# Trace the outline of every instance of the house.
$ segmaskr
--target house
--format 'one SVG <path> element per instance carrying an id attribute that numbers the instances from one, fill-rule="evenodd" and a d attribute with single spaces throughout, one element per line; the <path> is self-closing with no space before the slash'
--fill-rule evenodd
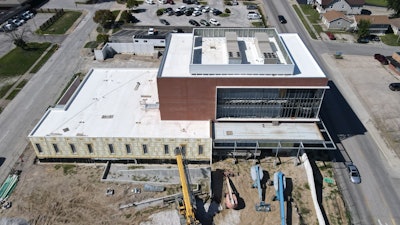
<path id="1" fill-rule="evenodd" d="M 354 18 L 356 27 L 358 25 L 361 20 L 366 20 L 371 22 L 369 30 L 371 34 L 385 34 L 389 28 L 390 26 L 390 22 L 388 16 L 384 15 L 355 15 Z"/>
<path id="2" fill-rule="evenodd" d="M 350 15 L 356 14 L 360 14 L 363 6 L 365 4 L 365 0 L 316 0 L 315 2 L 317 11 L 320 13 L 324 13 L 328 11 L 332 11 L 333 10 L 342 12 L 347 15 L 348 14 L 352 14 Z"/>
<path id="3" fill-rule="evenodd" d="M 389 19 L 390 24 L 394 34 L 399 35 L 400 33 L 399 34 L 400 28 L 400 18 L 392 18 L 394 19 Z"/>
<path id="4" fill-rule="evenodd" d="M 338 11 L 333 10 L 329 11 L 326 11 L 328 12 L 322 14 L 322 18 L 321 20 L 324 25 L 329 29 L 337 29 L 346 30 L 350 27 L 353 22 L 350 18 L 346 17 L 344 13 Z"/>
<path id="5" fill-rule="evenodd" d="M 165 51 L 159 68 L 121 68 L 91 69 L 69 100 L 53 108 L 49 108 L 28 137 L 39 159 L 45 161 L 70 161 L 117 160 L 134 161 L 138 163 L 161 163 L 175 160 L 174 149 L 179 147 L 185 150 L 187 161 L 198 163 L 209 163 L 216 158 L 230 156 L 260 156 L 267 153 L 276 152 L 297 153 L 302 150 L 331 150 L 336 148 L 319 115 L 322 102 L 328 86 L 328 79 L 298 35 L 294 33 L 282 34 L 271 28 L 195 28 L 192 33 L 173 33 L 167 37 Z"/>

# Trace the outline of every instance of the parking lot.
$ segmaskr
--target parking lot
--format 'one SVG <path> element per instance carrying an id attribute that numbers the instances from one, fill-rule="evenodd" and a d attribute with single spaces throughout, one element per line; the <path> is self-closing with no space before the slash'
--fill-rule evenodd
<path id="1" fill-rule="evenodd" d="M 139 5 L 135 10 L 140 12 L 132 14 L 140 21 L 134 25 L 147 26 L 167 26 L 162 24 L 159 20 L 164 19 L 168 21 L 171 27 L 176 26 L 193 26 L 189 24 L 189 20 L 192 19 L 196 20 L 198 23 L 202 18 L 208 21 L 212 18 L 216 19 L 222 27 L 251 27 L 253 22 L 262 20 L 248 20 L 247 15 L 249 11 L 258 11 L 256 10 L 247 10 L 246 6 L 241 2 L 235 6 L 230 6 L 224 5 L 223 1 L 210 0 L 207 5 L 211 8 L 216 8 L 224 13 L 227 7 L 231 11 L 230 16 L 226 17 L 216 16 L 210 12 L 202 14 L 198 16 L 189 16 L 183 15 L 179 16 L 173 15 L 169 16 L 165 14 L 161 16 L 156 16 L 156 11 L 159 9 L 171 7 L 174 10 L 183 5 L 187 7 L 194 7 L 198 6 L 193 4 L 191 5 L 185 4 L 180 1 L 175 1 L 175 5 L 165 4 L 159 4 L 158 1 L 151 5 L 146 3 Z"/>

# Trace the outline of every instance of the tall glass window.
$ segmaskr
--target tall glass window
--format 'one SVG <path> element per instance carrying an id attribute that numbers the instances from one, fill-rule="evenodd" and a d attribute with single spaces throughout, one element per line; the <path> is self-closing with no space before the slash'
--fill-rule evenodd
<path id="1" fill-rule="evenodd" d="M 250 88 L 219 88 L 217 91 L 217 119 L 224 118 L 307 118 L 316 118 L 318 115 L 320 104 L 322 100 L 324 89 L 272 89 Z"/>

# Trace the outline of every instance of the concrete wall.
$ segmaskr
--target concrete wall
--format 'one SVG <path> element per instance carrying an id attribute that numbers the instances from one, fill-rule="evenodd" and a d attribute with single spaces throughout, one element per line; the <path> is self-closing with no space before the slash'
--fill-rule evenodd
<path id="1" fill-rule="evenodd" d="M 110 138 L 104 137 L 55 137 L 57 136 L 49 137 L 29 137 L 32 144 L 39 159 L 50 158 L 82 158 L 121 159 L 176 159 L 174 152 L 175 147 L 182 145 L 186 145 L 186 158 L 189 160 L 210 161 L 212 150 L 212 138 L 194 138 L 190 139 L 168 138 L 154 138 L 114 137 Z M 164 145 L 169 145 L 169 153 L 165 155 Z M 91 144 L 94 153 L 89 153 L 87 144 Z M 110 153 L 109 144 L 113 144 L 114 153 Z M 203 145 L 203 154 L 199 154 L 199 145 Z M 131 153 L 127 153 L 126 144 L 130 145 Z M 53 144 L 57 145 L 60 152 L 56 153 Z M 75 146 L 76 152 L 74 153 L 71 148 L 70 143 Z M 143 145 L 147 145 L 147 153 L 145 154 L 143 149 Z M 42 152 L 41 153 L 35 144 L 39 144 Z"/>

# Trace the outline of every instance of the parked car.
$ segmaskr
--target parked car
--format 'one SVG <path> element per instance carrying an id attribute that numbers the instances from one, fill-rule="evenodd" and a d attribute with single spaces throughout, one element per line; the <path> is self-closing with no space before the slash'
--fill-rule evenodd
<path id="1" fill-rule="evenodd" d="M 357 39 L 357 43 L 369 43 L 369 39 L 365 37 L 361 38 L 361 37 Z"/>
<path id="2" fill-rule="evenodd" d="M 400 91 L 400 83 L 392 83 L 389 85 L 389 89 L 393 91 Z"/>
<path id="3" fill-rule="evenodd" d="M 336 38 L 333 33 L 329 32 L 326 32 L 326 33 L 330 40 L 336 40 Z"/>
<path id="4" fill-rule="evenodd" d="M 361 10 L 360 14 L 363 15 L 370 15 L 373 13 L 369 10 L 365 9 L 361 9 Z"/>
<path id="5" fill-rule="evenodd" d="M 154 28 L 150 27 L 152 28 L 148 28 L 148 35 L 155 35 L 156 34 L 156 30 L 155 32 Z"/>
<path id="6" fill-rule="evenodd" d="M 249 13 L 248 11 L 247 18 L 247 19 L 251 20 L 256 19 L 260 19 L 262 18 L 260 14 L 256 13 L 257 12 L 250 11 Z"/>
<path id="7" fill-rule="evenodd" d="M 379 42 L 380 40 L 379 36 L 375 35 L 369 35 L 369 40 L 371 41 L 375 41 Z"/>
<path id="8" fill-rule="evenodd" d="M 203 13 L 208 13 L 210 11 L 210 7 L 208 6 L 204 6 L 202 10 Z"/>
<path id="9" fill-rule="evenodd" d="M 154 4 L 154 1 L 152 0 L 146 0 L 144 1 L 148 4 L 152 4 L 150 5 Z"/>
<path id="10" fill-rule="evenodd" d="M 286 24 L 287 22 L 287 21 L 283 15 L 278 15 L 279 22 L 282 24 Z"/>
<path id="11" fill-rule="evenodd" d="M 212 18 L 209 20 L 210 25 L 211 24 L 217 26 L 221 25 L 220 24 L 216 19 Z"/>
<path id="12" fill-rule="evenodd" d="M 172 30 L 172 33 L 184 33 L 184 31 L 180 28 L 176 28 Z"/>
<path id="13" fill-rule="evenodd" d="M 192 14 L 192 16 L 200 16 L 202 13 L 199 11 L 194 11 Z"/>
<path id="14" fill-rule="evenodd" d="M 200 22 L 201 25 L 206 26 L 210 26 L 210 23 L 205 20 L 206 19 L 201 19 Z"/>
<path id="15" fill-rule="evenodd" d="M 212 13 L 213 13 L 213 15 L 217 16 L 223 13 L 219 10 L 218 9 L 214 9 Z"/>
<path id="16" fill-rule="evenodd" d="M 350 181 L 355 184 L 357 184 L 361 183 L 361 179 L 360 174 L 357 168 L 354 164 L 348 164 L 347 167 L 349 175 Z"/>
<path id="17" fill-rule="evenodd" d="M 191 25 L 196 26 L 200 26 L 200 25 L 196 20 L 190 19 L 189 22 Z"/>
<path id="18" fill-rule="evenodd" d="M 248 4 L 246 8 L 249 10 L 254 10 L 258 9 L 257 5 L 251 4 L 249 6 Z"/>
<path id="19" fill-rule="evenodd" d="M 167 20 L 163 19 L 160 19 L 160 22 L 165 25 L 170 25 L 170 24 Z"/>
<path id="20" fill-rule="evenodd" d="M 378 54 L 374 54 L 374 58 L 379 61 L 382 65 L 388 65 L 388 63 L 389 63 L 387 59 L 384 55 Z"/>
<path id="21" fill-rule="evenodd" d="M 177 16 L 180 16 L 184 14 L 184 12 L 180 11 L 175 11 L 175 13 L 173 13 Z"/>

